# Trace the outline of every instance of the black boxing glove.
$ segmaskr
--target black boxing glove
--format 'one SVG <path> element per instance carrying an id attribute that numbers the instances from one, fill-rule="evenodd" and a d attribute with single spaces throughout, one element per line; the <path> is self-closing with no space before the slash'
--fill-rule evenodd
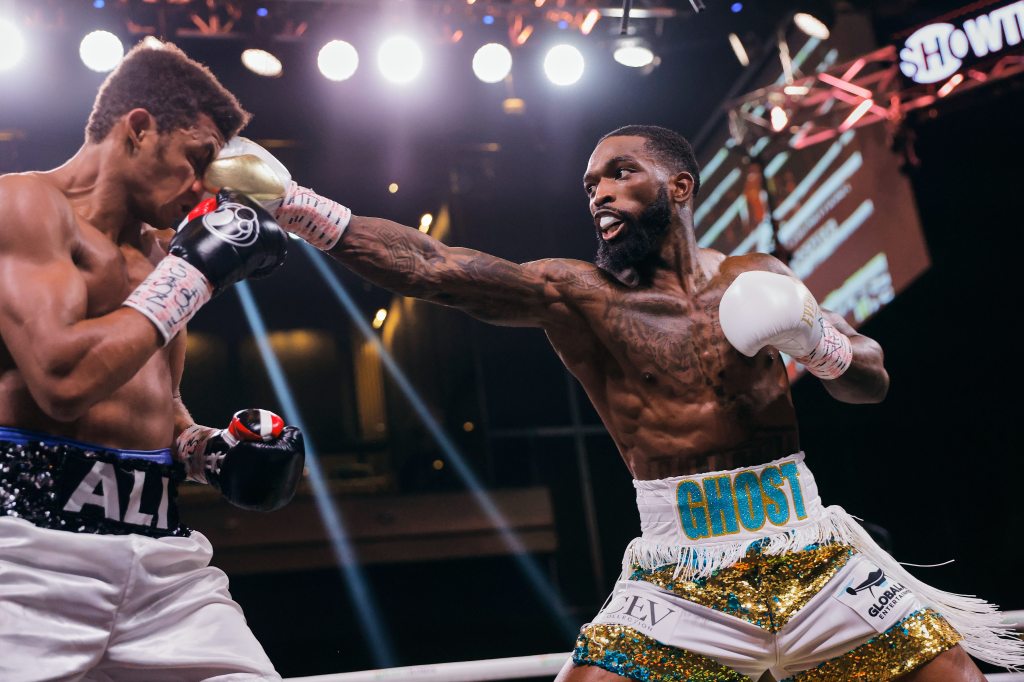
<path id="1" fill-rule="evenodd" d="M 188 215 L 192 218 L 180 227 L 170 243 L 169 254 L 180 257 L 200 271 L 212 285 L 215 294 L 234 283 L 246 278 L 267 276 L 283 263 L 287 253 L 287 236 L 268 211 L 248 196 L 227 187 L 217 192 L 214 204 L 208 200 L 202 203 Z"/>
<path id="2" fill-rule="evenodd" d="M 178 456 L 185 464 L 189 480 L 212 485 L 233 505 L 249 510 L 272 511 L 281 508 L 292 499 L 302 475 L 304 463 L 304 446 L 302 432 L 294 426 L 285 426 L 280 416 L 266 410 L 249 409 L 236 412 L 227 429 L 220 430 L 194 424 L 180 434 L 176 442 Z"/>
<path id="3" fill-rule="evenodd" d="M 165 346 L 210 298 L 228 286 L 244 278 L 265 276 L 282 264 L 287 253 L 287 236 L 266 210 L 247 196 L 226 188 L 217 193 L 216 197 L 203 201 L 192 211 L 171 241 L 169 253 L 123 303 L 146 316 L 158 328 Z"/>

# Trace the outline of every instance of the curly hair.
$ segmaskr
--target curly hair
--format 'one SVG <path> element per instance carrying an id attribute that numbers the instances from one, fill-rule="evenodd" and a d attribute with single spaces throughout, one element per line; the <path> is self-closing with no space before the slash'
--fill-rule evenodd
<path id="1" fill-rule="evenodd" d="M 208 114 L 227 141 L 248 123 L 251 115 L 243 109 L 235 96 L 223 87 L 207 67 L 191 59 L 177 46 L 167 42 L 155 47 L 141 41 L 126 56 L 100 87 L 86 127 L 86 141 L 93 143 L 101 141 L 107 136 L 119 117 L 135 108 L 145 109 L 155 118 L 159 132 L 192 127 L 202 113 Z"/>
<path id="2" fill-rule="evenodd" d="M 653 154 L 657 160 L 666 165 L 670 171 L 674 173 L 684 170 L 690 173 L 694 179 L 693 197 L 697 196 L 700 186 L 699 168 L 691 145 L 687 139 L 678 133 L 666 128 L 650 125 L 627 125 L 608 133 L 602 137 L 600 141 L 617 136 L 635 136 L 647 138 L 645 149 Z"/>

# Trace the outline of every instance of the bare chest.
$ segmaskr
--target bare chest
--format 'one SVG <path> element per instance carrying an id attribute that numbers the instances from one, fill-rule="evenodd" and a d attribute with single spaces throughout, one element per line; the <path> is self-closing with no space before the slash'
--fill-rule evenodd
<path id="1" fill-rule="evenodd" d="M 154 264 L 137 246 L 116 244 L 90 226 L 84 224 L 81 231 L 81 238 L 72 256 L 85 282 L 87 291 L 87 308 L 86 317 L 92 318 L 104 315 L 120 307 L 129 294 L 154 268 Z"/>
<path id="2" fill-rule="evenodd" d="M 603 343 L 626 375 L 634 375 L 653 390 L 657 386 L 677 391 L 706 391 L 728 379 L 730 374 L 742 365 L 722 333 L 718 320 L 718 296 L 712 293 L 689 299 L 682 299 L 664 295 L 637 296 L 632 300 L 610 301 L 601 320 L 594 320 L 594 328 L 602 338 Z"/>

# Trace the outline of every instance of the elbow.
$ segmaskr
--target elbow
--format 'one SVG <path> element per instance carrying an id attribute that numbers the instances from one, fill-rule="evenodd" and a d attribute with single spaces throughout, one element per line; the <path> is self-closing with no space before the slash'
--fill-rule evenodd
<path id="1" fill-rule="evenodd" d="M 73 422 L 83 417 L 100 398 L 100 388 L 110 368 L 104 368 L 105 372 L 85 371 L 82 365 L 82 353 L 76 351 L 77 344 L 56 346 L 43 343 L 36 347 L 35 362 L 27 362 L 25 375 L 30 393 L 40 410 L 50 418 L 59 422 Z"/>
<path id="2" fill-rule="evenodd" d="M 883 402 L 888 393 L 889 385 L 889 377 L 886 371 L 883 369 L 874 382 L 865 387 L 861 390 L 856 392 L 856 396 L 851 396 L 845 401 L 857 404 L 877 404 Z"/>
<path id="3" fill-rule="evenodd" d="M 869 401 L 870 403 L 874 404 L 881 403 L 887 396 L 890 384 L 890 379 L 888 373 L 882 368 L 877 388 Z"/>
<path id="4" fill-rule="evenodd" d="M 67 423 L 76 421 L 84 416 L 92 405 L 86 393 L 79 387 L 65 381 L 60 381 L 37 392 L 34 396 L 39 407 L 47 416 L 55 421 Z"/>

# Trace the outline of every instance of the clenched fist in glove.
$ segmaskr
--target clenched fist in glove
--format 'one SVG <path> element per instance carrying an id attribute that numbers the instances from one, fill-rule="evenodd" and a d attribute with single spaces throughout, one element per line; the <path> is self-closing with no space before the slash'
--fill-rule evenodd
<path id="1" fill-rule="evenodd" d="M 237 412 L 226 429 L 217 429 L 194 424 L 180 434 L 176 442 L 178 456 L 185 464 L 189 480 L 213 485 L 235 506 L 251 510 L 272 511 L 281 508 L 291 500 L 302 474 L 304 463 L 304 448 L 302 432 L 297 428 L 285 425 L 278 415 L 263 409 L 249 409 Z"/>
<path id="2" fill-rule="evenodd" d="M 852 349 L 849 337 L 837 330 L 823 315 L 817 302 L 806 286 L 792 277 L 767 271 L 748 271 L 740 274 L 724 293 L 719 305 L 720 323 L 726 337 L 735 348 L 751 358 L 765 346 L 773 346 L 807 367 L 808 371 L 822 379 L 836 379 L 849 368 L 852 358 Z"/>

